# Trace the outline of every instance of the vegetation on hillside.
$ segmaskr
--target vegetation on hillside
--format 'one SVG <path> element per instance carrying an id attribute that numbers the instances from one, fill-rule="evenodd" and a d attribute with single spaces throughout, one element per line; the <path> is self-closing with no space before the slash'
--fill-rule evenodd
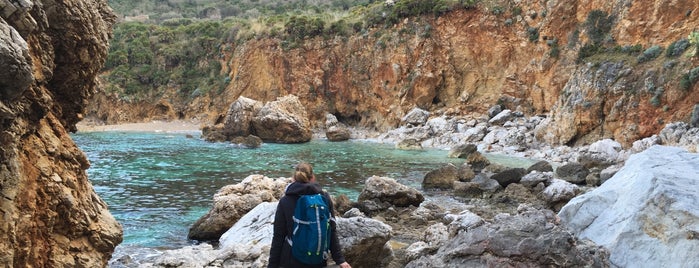
<path id="1" fill-rule="evenodd" d="M 177 89 L 180 97 L 187 98 L 223 90 L 230 80 L 224 67 L 227 63 L 221 56 L 222 49 L 226 49 L 254 38 L 278 38 L 283 48 L 290 49 L 297 47 L 307 38 L 345 36 L 381 25 L 390 26 L 407 17 L 420 16 L 439 16 L 451 10 L 462 8 L 473 8 L 477 0 L 404 0 L 391 4 L 381 1 L 353 0 L 284 1 L 252 0 L 217 1 L 211 0 L 173 0 L 150 2 L 126 0 L 110 0 L 110 4 L 118 13 L 130 16 L 148 14 L 149 19 L 138 21 L 124 21 L 114 26 L 114 35 L 104 70 L 108 81 L 107 92 L 116 93 L 125 100 L 157 97 L 169 88 Z M 234 7 L 247 11 L 242 13 L 231 9 Z M 253 15 L 249 10 L 258 10 Z"/>
<path id="2" fill-rule="evenodd" d="M 155 98 L 170 89 L 176 89 L 180 98 L 192 98 L 204 94 L 221 92 L 231 80 L 224 52 L 254 38 L 275 38 L 284 50 L 298 47 L 309 38 L 325 38 L 344 37 L 358 33 L 365 34 L 373 29 L 378 47 L 385 48 L 391 27 L 409 17 L 434 18 L 454 10 L 481 7 L 496 16 L 505 15 L 504 25 L 512 26 L 512 18 L 522 16 L 522 8 L 507 0 L 402 0 L 390 1 L 354 0 L 294 0 L 282 1 L 260 0 L 169 0 L 151 1 L 109 0 L 111 6 L 120 14 L 127 16 L 148 15 L 144 20 L 125 20 L 115 25 L 109 54 L 104 70 L 108 81 L 107 92 L 116 93 L 125 100 Z M 669 59 L 677 58 L 690 48 L 699 52 L 699 33 L 691 33 L 687 38 L 675 41 L 665 49 L 656 45 L 617 45 L 611 33 L 617 18 L 601 10 L 592 10 L 587 17 L 568 37 L 568 46 L 559 45 L 556 37 L 544 37 L 551 58 L 558 58 L 562 49 L 577 51 L 577 62 L 597 62 L 616 59 L 635 64 L 648 64 L 663 55 Z M 684 70 L 678 86 L 683 89 L 690 89 L 699 79 L 699 70 Z M 430 20 L 416 19 L 407 23 L 412 29 L 421 29 L 419 37 L 430 38 Z M 522 27 L 532 44 L 541 40 L 539 25 Z M 537 16 L 548 16 L 546 10 L 526 15 L 533 19 Z M 579 45 L 579 40 L 587 40 Z"/>

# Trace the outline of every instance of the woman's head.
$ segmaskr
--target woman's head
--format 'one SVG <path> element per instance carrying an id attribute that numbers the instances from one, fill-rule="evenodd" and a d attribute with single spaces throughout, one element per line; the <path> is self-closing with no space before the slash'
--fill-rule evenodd
<path id="1" fill-rule="evenodd" d="M 297 165 L 295 169 L 295 173 L 294 174 L 293 179 L 298 182 L 307 183 L 312 181 L 315 179 L 314 176 L 312 167 L 309 163 L 302 162 Z"/>

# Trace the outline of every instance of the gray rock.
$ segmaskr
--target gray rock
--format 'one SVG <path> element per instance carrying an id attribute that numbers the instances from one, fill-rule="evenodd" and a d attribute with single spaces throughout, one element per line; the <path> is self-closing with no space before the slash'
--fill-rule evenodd
<path id="1" fill-rule="evenodd" d="M 544 189 L 543 194 L 547 202 L 552 203 L 567 202 L 581 192 L 581 188 L 576 185 L 563 180 L 557 179 L 553 179 L 551 184 Z"/>
<path id="2" fill-rule="evenodd" d="M 394 206 L 400 207 L 419 206 L 424 200 L 424 196 L 420 192 L 413 188 L 400 184 L 394 179 L 386 177 L 372 176 L 366 180 L 365 185 L 358 198 L 358 205 L 366 211 L 363 212 L 373 212 L 387 209 Z"/>
<path id="3" fill-rule="evenodd" d="M 417 108 L 414 108 L 407 114 L 401 119 L 401 123 L 404 124 L 415 126 L 420 126 L 424 125 L 427 121 L 430 115 L 430 113 L 429 112 L 422 109 L 415 107 Z"/>
<path id="4" fill-rule="evenodd" d="M 502 106 L 500 105 L 495 105 L 488 109 L 488 114 L 489 118 L 493 118 L 494 117 L 502 112 Z"/>
<path id="5" fill-rule="evenodd" d="M 593 143 L 585 150 L 581 151 L 578 157 L 577 161 L 583 165 L 587 168 L 598 167 L 604 168 L 608 166 L 612 165 L 618 162 L 620 156 L 619 152 L 622 148 L 621 144 L 617 142 L 610 139 L 605 139 Z"/>
<path id="6" fill-rule="evenodd" d="M 533 171 L 529 173 L 525 175 L 524 175 L 520 181 L 520 184 L 530 188 L 533 188 L 542 183 L 546 184 L 553 179 L 553 172 L 545 172 Z"/>
<path id="7" fill-rule="evenodd" d="M 488 122 L 493 125 L 502 125 L 513 118 L 512 111 L 508 109 L 505 109 L 499 113 L 495 116 L 491 118 Z"/>
<path id="8" fill-rule="evenodd" d="M 506 187 L 512 183 L 518 183 L 525 174 L 526 170 L 522 168 L 509 168 L 505 170 L 495 174 L 490 177 L 492 179 L 498 182 L 502 187 Z"/>
<path id="9" fill-rule="evenodd" d="M 528 169 L 527 167 L 527 173 L 529 173 L 533 171 L 544 172 L 553 172 L 553 168 L 551 164 L 548 161 L 542 160 L 538 162 L 537 162 L 529 167 Z"/>
<path id="10" fill-rule="evenodd" d="M 309 120 L 305 108 L 296 96 L 292 95 L 287 95 L 264 105 L 253 119 L 253 126 L 256 134 L 264 141 L 280 143 L 300 143 L 310 141 L 312 137 L 312 133 Z"/>
<path id="11" fill-rule="evenodd" d="M 374 219 L 359 217 L 353 217 L 351 218 L 337 218 L 337 231 L 341 246 L 346 260 L 354 267 L 386 267 L 393 258 L 393 252 L 387 242 L 392 238 L 392 228 L 388 225 Z"/>
<path id="12" fill-rule="evenodd" d="M 465 131 L 463 141 L 466 142 L 478 142 L 484 139 L 484 138 L 488 132 L 487 131 L 487 127 L 484 125 L 477 125 L 479 126 L 472 127 Z"/>
<path id="13" fill-rule="evenodd" d="M 493 193 L 503 189 L 503 188 L 500 184 L 500 183 L 493 179 L 489 178 L 484 174 L 478 174 L 472 181 L 472 182 L 478 183 L 479 187 L 485 192 L 489 193 Z"/>
<path id="14" fill-rule="evenodd" d="M 556 176 L 561 179 L 572 183 L 579 184 L 584 184 L 586 177 L 589 173 L 589 171 L 586 167 L 579 163 L 571 162 L 572 163 L 567 163 L 557 168 L 555 172 Z"/>
<path id="15" fill-rule="evenodd" d="M 615 175 L 622 167 L 623 166 L 617 165 L 613 165 L 615 166 L 610 166 L 604 169 L 600 172 L 600 185 L 602 184 Z"/>

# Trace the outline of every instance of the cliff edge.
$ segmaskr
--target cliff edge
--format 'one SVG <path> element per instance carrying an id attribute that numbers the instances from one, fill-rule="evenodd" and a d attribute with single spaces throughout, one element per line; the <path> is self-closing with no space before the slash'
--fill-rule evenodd
<path id="1" fill-rule="evenodd" d="M 85 173 L 90 164 L 83 152 L 78 149 L 67 132 L 75 130 L 75 123 L 80 120 L 87 100 L 95 91 L 96 83 L 95 76 L 104 63 L 115 17 L 105 1 L 70 0 L 55 1 L 0 0 L 0 109 L 0 212 L 3 218 L 0 225 L 0 267 L 105 267 L 115 247 L 122 241 L 122 228 L 109 212 L 105 203 L 97 196 Z"/>

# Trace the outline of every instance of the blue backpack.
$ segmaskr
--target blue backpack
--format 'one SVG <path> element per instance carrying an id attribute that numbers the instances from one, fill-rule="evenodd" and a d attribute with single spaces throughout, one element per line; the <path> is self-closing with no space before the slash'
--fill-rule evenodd
<path id="1" fill-rule="evenodd" d="M 293 257 L 299 261 L 306 264 L 320 264 L 325 262 L 329 254 L 330 232 L 330 208 L 321 194 L 314 194 L 312 195 L 302 195 L 298 198 L 293 218 L 294 222 L 293 231 L 291 238 L 287 237 L 287 242 L 291 245 Z"/>

